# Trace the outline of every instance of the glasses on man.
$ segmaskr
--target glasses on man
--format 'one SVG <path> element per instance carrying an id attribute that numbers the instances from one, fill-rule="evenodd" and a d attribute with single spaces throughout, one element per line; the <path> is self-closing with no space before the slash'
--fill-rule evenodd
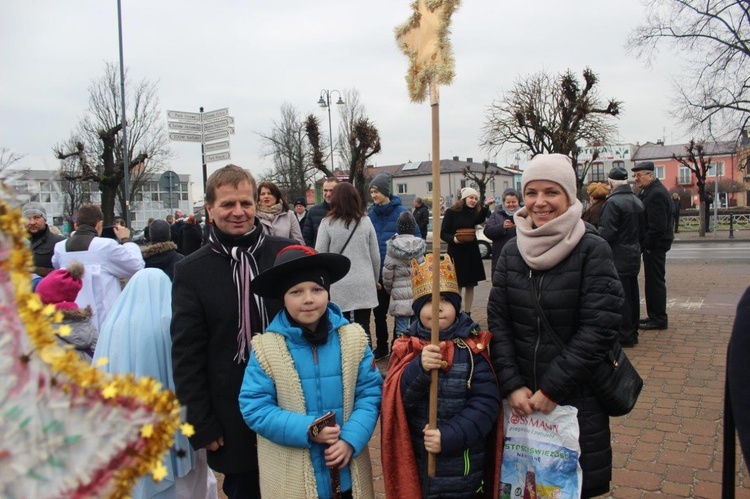
<path id="1" fill-rule="evenodd" d="M 648 176 L 653 175 L 653 172 L 635 172 L 633 175 L 634 178 L 641 178 L 645 176 Z"/>

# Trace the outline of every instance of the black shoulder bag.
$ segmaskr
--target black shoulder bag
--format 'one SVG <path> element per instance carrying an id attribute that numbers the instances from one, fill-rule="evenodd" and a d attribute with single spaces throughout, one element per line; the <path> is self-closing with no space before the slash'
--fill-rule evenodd
<path id="1" fill-rule="evenodd" d="M 644 382 L 617 341 L 616 341 L 602 363 L 591 376 L 589 383 L 601 405 L 609 416 L 616 417 L 626 415 L 632 410 L 636 403 Z M 529 277 L 532 300 L 543 327 L 543 328 L 561 352 L 564 348 L 563 342 L 553 330 L 541 308 L 535 282 L 531 274 Z"/>
<path id="2" fill-rule="evenodd" d="M 338 253 L 339 254 L 343 254 L 343 253 L 345 249 L 348 245 L 350 241 L 360 222 L 360 220 L 357 220 L 354 227 L 350 233 L 344 245 Z"/>

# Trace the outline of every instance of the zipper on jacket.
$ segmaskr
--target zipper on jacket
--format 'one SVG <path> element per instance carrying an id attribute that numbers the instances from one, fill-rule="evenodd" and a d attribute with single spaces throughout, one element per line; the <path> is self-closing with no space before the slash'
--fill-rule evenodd
<path id="1" fill-rule="evenodd" d="M 537 335 L 535 344 L 534 348 L 533 359 L 533 388 L 532 393 L 536 393 L 538 384 L 537 379 L 537 359 L 538 349 L 540 345 L 541 335 L 541 318 L 537 316 L 536 320 L 537 326 Z M 531 268 L 529 271 L 529 279 L 532 292 L 534 292 L 533 279 L 533 272 Z M 536 292 L 537 300 L 540 300 L 540 293 Z M 539 282 L 540 288 L 543 277 L 542 275 Z"/>
<path id="2" fill-rule="evenodd" d="M 311 346 L 313 357 L 315 377 L 317 397 L 318 407 L 319 410 L 322 410 L 323 406 L 322 401 L 321 387 L 320 374 L 317 346 Z"/>
<path id="3" fill-rule="evenodd" d="M 323 409 L 320 377 L 319 362 L 318 353 L 316 345 L 311 345 L 314 367 L 318 408 L 321 412 Z M 329 479 L 325 484 L 325 490 L 327 495 L 332 495 L 332 487 Z"/>

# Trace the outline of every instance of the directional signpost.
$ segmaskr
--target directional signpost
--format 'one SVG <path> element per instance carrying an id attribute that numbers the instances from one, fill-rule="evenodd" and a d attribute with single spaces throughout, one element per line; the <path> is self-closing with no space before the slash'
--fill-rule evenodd
<path id="1" fill-rule="evenodd" d="M 205 157 L 205 161 L 208 162 L 227 160 L 231 158 L 230 154 L 227 150 L 227 152 L 224 152 L 212 154 L 207 154 Z"/>
<path id="2" fill-rule="evenodd" d="M 199 113 L 176 111 L 167 111 L 169 134 L 169 140 L 185 142 L 201 142 L 203 183 L 204 191 L 207 178 L 206 163 L 231 159 L 230 150 L 230 144 L 229 137 L 235 133 L 234 124 L 234 117 L 229 116 L 229 109 L 225 108 L 204 112 L 202 106 Z"/>
<path id="3" fill-rule="evenodd" d="M 220 142 L 216 142 L 209 144 L 204 145 L 204 149 L 206 153 L 220 151 L 225 149 L 229 149 L 229 141 L 224 141 Z"/>
<path id="4" fill-rule="evenodd" d="M 171 130 L 177 130 L 194 131 L 201 132 L 203 131 L 202 127 L 200 123 L 171 122 L 168 122 L 168 128 Z"/>

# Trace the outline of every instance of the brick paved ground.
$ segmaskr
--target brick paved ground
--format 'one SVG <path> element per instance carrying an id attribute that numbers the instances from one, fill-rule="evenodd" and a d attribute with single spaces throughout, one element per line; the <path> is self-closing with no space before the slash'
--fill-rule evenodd
<path id="1" fill-rule="evenodd" d="M 628 416 L 611 419 L 614 465 L 611 498 L 685 497 L 719 498 L 721 494 L 723 391 L 727 340 L 731 332 L 736 305 L 742 292 L 750 282 L 750 265 L 746 262 L 726 262 L 667 260 L 668 307 L 670 328 L 664 331 L 641 332 L 639 345 L 626 351 L 644 379 L 645 385 L 636 407 Z M 384 499 L 380 451 L 380 433 L 379 426 L 370 444 L 377 498 Z M 737 498 L 750 498 L 750 477 L 738 449 L 737 454 Z M 486 327 L 486 305 L 489 283 L 485 281 L 476 291 L 473 316 Z"/>

